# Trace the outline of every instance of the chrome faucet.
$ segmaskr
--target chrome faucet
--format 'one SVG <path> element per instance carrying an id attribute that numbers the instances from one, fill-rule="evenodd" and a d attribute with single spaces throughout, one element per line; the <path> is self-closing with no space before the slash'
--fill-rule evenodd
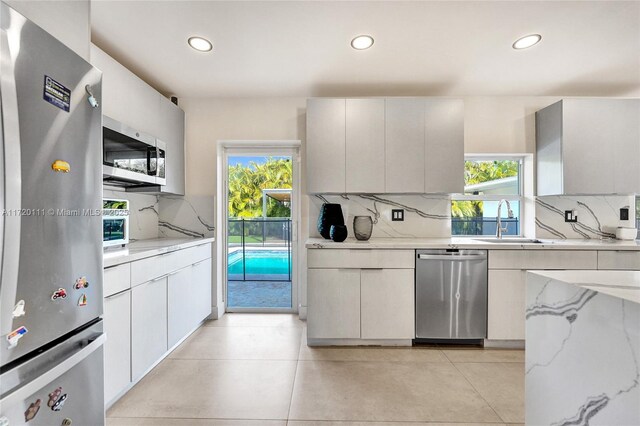
<path id="1" fill-rule="evenodd" d="M 503 232 L 506 232 L 508 228 L 508 222 L 503 229 L 502 227 L 501 216 L 501 208 L 503 203 L 506 202 L 508 210 L 508 218 L 513 218 L 514 216 L 513 212 L 510 205 L 509 201 L 505 199 L 501 199 L 498 204 L 497 211 L 497 221 L 496 238 L 502 239 Z"/>

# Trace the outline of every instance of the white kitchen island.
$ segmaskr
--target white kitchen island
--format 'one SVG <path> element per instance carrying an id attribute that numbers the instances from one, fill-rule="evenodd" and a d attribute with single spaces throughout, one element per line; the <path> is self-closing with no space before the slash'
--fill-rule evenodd
<path id="1" fill-rule="evenodd" d="M 526 425 L 640 425 L 640 271 L 600 271 L 532 271 L 527 274 L 526 340 Z"/>

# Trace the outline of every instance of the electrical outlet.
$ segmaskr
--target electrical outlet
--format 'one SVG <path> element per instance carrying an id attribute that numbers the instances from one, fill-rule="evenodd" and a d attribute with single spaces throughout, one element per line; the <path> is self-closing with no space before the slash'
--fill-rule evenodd
<path id="1" fill-rule="evenodd" d="M 620 220 L 629 220 L 629 208 L 627 207 L 625 207 L 620 209 Z"/>
<path id="2" fill-rule="evenodd" d="M 402 209 L 392 209 L 392 221 L 404 221 L 404 210 Z"/>
<path id="3" fill-rule="evenodd" d="M 573 223 L 577 222 L 577 215 L 575 210 L 565 210 L 565 222 Z"/>

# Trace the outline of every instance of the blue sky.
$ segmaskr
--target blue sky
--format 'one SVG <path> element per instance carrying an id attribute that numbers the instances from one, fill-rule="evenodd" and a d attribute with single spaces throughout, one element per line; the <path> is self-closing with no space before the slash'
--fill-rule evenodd
<path id="1" fill-rule="evenodd" d="M 252 161 L 260 164 L 265 162 L 270 157 L 266 156 L 228 156 L 228 162 L 229 166 L 233 166 L 239 164 L 241 164 L 245 166 L 249 165 Z M 290 158 L 288 157 L 272 156 L 271 158 L 277 159 L 284 158 Z"/>

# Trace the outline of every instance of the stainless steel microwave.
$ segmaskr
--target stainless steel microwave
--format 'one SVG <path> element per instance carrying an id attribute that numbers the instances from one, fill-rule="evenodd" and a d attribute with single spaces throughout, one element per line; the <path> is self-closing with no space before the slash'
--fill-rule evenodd
<path id="1" fill-rule="evenodd" d="M 103 179 L 104 183 L 126 187 L 130 187 L 166 184 L 165 166 L 166 162 L 166 144 L 155 137 L 136 130 L 107 116 L 103 116 Z"/>
<path id="2" fill-rule="evenodd" d="M 103 199 L 103 208 L 102 212 L 103 226 L 103 247 L 106 247 L 129 244 L 129 201 L 120 199 Z"/>

